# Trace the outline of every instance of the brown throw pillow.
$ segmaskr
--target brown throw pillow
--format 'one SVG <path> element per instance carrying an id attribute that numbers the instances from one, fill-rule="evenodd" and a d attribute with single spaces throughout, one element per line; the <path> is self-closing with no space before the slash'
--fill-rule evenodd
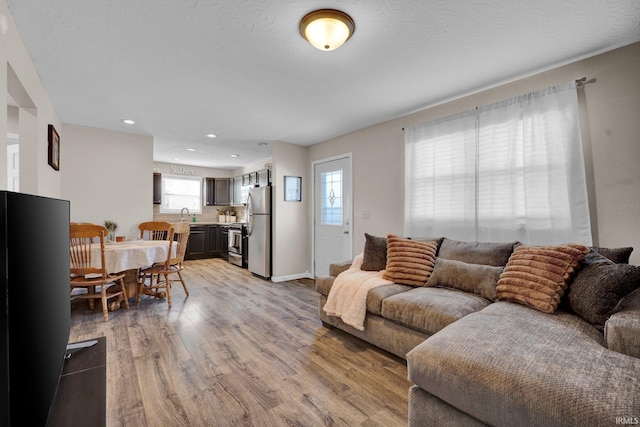
<path id="1" fill-rule="evenodd" d="M 571 284 L 567 295 L 570 307 L 577 315 L 595 326 L 598 330 L 603 330 L 605 322 L 612 313 L 623 297 L 640 288 L 640 266 L 625 264 L 616 264 L 593 250 L 592 252 L 586 255 L 584 264 Z"/>
<path id="2" fill-rule="evenodd" d="M 545 313 L 551 313 L 555 312 L 568 285 L 580 267 L 585 255 L 589 250 L 586 246 L 571 244 L 554 246 L 533 246 L 521 245 L 515 249 L 497 283 L 497 299 L 514 302 L 529 306 Z"/>
<path id="3" fill-rule="evenodd" d="M 383 275 L 384 279 L 391 280 L 398 284 L 403 284 L 415 286 L 424 286 L 429 278 L 433 269 L 438 246 L 436 241 L 426 242 L 420 242 L 392 235 L 387 235 L 387 262 L 385 271 Z"/>
<path id="4" fill-rule="evenodd" d="M 503 267 L 465 263 L 460 261 L 436 258 L 434 269 L 426 285 L 430 287 L 445 287 L 452 288 L 479 295 L 489 300 L 494 301 L 496 297 L 496 288 L 497 282 L 503 270 Z"/>
<path id="5" fill-rule="evenodd" d="M 369 271 L 380 271 L 386 269 L 387 258 L 387 238 L 383 237 L 373 236 L 365 232 L 365 243 L 363 255 L 363 262 L 360 270 Z"/>

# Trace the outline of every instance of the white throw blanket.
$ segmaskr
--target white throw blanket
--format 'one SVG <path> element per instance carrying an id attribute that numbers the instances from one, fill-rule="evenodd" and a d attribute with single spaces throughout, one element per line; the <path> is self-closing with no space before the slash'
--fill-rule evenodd
<path id="1" fill-rule="evenodd" d="M 363 253 L 354 258 L 353 262 L 349 269 L 339 274 L 334 281 L 327 298 L 327 301 L 323 309 L 328 315 L 333 316 L 340 317 L 344 323 L 362 331 L 364 330 L 364 323 L 366 312 L 366 303 L 369 290 L 379 286 L 391 284 L 394 282 L 382 278 L 384 271 L 364 271 L 360 269 L 363 261 Z"/>

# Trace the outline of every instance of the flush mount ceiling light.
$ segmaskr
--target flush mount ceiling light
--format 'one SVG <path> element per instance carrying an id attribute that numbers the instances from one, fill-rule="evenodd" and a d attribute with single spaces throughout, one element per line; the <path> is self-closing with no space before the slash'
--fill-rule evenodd
<path id="1" fill-rule="evenodd" d="M 343 12 L 332 9 L 321 9 L 309 13 L 302 18 L 299 28 L 302 36 L 312 45 L 318 49 L 328 51 L 336 49 L 343 45 L 353 34 L 355 29 L 355 24 L 352 18 Z"/>

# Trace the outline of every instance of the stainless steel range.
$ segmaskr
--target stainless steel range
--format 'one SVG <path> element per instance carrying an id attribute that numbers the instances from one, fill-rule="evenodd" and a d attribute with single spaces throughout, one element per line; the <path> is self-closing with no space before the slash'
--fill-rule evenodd
<path id="1" fill-rule="evenodd" d="M 228 241 L 228 259 L 230 263 L 242 267 L 246 267 L 246 257 L 245 253 L 246 249 L 246 227 L 244 223 L 234 223 L 229 226 Z"/>

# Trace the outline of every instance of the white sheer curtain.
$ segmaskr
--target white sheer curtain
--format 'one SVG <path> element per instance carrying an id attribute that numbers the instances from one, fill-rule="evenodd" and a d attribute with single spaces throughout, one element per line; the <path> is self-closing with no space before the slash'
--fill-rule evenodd
<path id="1" fill-rule="evenodd" d="M 500 242 L 517 240 L 529 244 L 549 244 L 573 242 L 591 245 L 592 241 L 575 83 L 571 82 L 475 109 L 442 119 L 405 129 L 406 192 L 405 197 L 405 236 L 445 236 L 456 239 Z"/>

